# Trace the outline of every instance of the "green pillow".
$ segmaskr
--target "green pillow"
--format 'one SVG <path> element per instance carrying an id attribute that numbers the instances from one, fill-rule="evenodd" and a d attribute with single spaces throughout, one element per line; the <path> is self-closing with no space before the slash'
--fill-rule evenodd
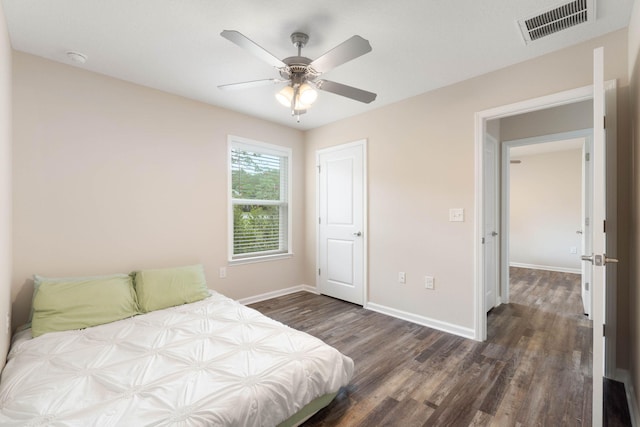
<path id="1" fill-rule="evenodd" d="M 134 273 L 135 288 L 139 305 L 142 312 L 147 312 L 201 300 L 209 296 L 209 292 L 206 283 L 203 266 L 198 265 L 184 267 L 146 270 L 138 271 Z"/>
<path id="2" fill-rule="evenodd" d="M 32 333 L 33 338 L 49 332 L 79 329 L 111 322 L 139 314 L 136 296 L 131 277 L 125 274 L 119 274 L 110 276 L 67 278 L 51 278 L 37 277 L 37 288 L 34 296 L 33 305 Z"/>
<path id="3" fill-rule="evenodd" d="M 32 301 L 27 326 L 30 327 L 33 318 L 34 310 L 33 304 L 37 293 L 42 282 L 45 281 L 66 282 L 67 281 L 82 281 L 90 279 L 106 279 L 114 277 L 122 277 L 123 274 L 108 275 L 102 276 L 90 276 L 82 277 L 78 276 L 68 277 L 47 277 L 36 274 L 33 275 L 34 285 L 34 291 L 32 297 Z"/>

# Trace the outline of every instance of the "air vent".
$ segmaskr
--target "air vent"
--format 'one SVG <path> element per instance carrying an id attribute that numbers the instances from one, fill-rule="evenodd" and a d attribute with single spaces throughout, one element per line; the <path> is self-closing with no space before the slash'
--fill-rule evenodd
<path id="1" fill-rule="evenodd" d="M 586 22 L 591 22 L 595 20 L 595 0 L 576 0 L 543 12 L 535 16 L 519 20 L 518 23 L 526 44 L 552 34 Z"/>

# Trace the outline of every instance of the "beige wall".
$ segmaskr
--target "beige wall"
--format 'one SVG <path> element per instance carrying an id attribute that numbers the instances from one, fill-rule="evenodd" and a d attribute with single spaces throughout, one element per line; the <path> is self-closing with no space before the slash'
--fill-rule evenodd
<path id="1" fill-rule="evenodd" d="M 12 210 L 11 157 L 12 133 L 12 101 L 11 97 L 12 89 L 12 53 L 2 6 L 0 2 L 0 369 L 4 366 L 9 344 L 10 335 L 7 329 L 6 321 L 11 312 L 11 291 L 12 247 L 11 218 Z"/>
<path id="2" fill-rule="evenodd" d="M 209 286 L 233 298 L 243 298 L 302 284 L 304 247 L 304 155 L 303 134 L 296 130 L 29 55 L 15 52 L 14 57 L 14 266 L 12 287 L 15 325 L 25 321 L 32 292 L 31 276 L 35 273 L 52 276 L 101 274 L 139 269 L 199 263 L 204 265 Z M 218 268 L 227 264 L 227 134 L 235 135 L 293 148 L 293 259 L 229 266 L 226 279 L 218 279 Z"/>
<path id="3" fill-rule="evenodd" d="M 582 190 L 582 149 L 576 149 L 532 155 L 511 157 L 521 160 L 521 164 L 512 164 L 510 168 L 510 244 L 509 248 L 510 262 L 539 268 L 563 271 L 572 270 L 579 272 L 581 267 L 580 255 L 581 237 L 575 233 L 581 228 Z M 569 253 L 571 246 L 576 248 L 576 254 Z"/>
<path id="4" fill-rule="evenodd" d="M 369 230 L 369 300 L 378 304 L 466 328 L 473 328 L 474 260 L 474 113 L 486 109 L 591 84 L 593 48 L 605 45 L 607 59 L 605 79 L 617 78 L 622 91 L 627 89 L 626 29 L 576 46 L 425 94 L 308 132 L 306 161 L 307 179 L 306 204 L 308 212 L 315 212 L 315 175 L 313 166 L 317 149 L 364 138 L 368 139 Z M 315 224 L 313 216 L 307 215 L 306 283 L 315 282 Z M 448 222 L 448 210 L 451 206 L 465 208 L 466 219 L 463 223 Z M 428 274 L 436 277 L 435 291 L 425 290 L 421 278 Z M 402 286 L 397 283 L 397 271 L 406 271 L 407 284 Z"/>
<path id="5" fill-rule="evenodd" d="M 632 171 L 633 175 L 632 184 L 632 213 L 630 246 L 631 250 L 630 257 L 631 263 L 629 297 L 628 301 L 629 307 L 629 355 L 631 375 L 636 398 L 636 408 L 640 408 L 640 275 L 640 175 L 639 171 L 640 165 L 640 110 L 640 2 L 636 0 L 633 9 L 628 30 L 628 58 L 630 89 L 632 140 L 633 144 L 632 151 Z"/>

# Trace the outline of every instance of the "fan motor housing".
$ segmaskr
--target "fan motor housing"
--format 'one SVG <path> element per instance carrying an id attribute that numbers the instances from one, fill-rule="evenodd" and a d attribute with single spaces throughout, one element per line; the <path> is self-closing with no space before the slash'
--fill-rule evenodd
<path id="1" fill-rule="evenodd" d="M 283 61 L 287 66 L 287 67 L 280 69 L 280 75 L 284 78 L 292 78 L 305 79 L 309 77 L 315 77 L 319 74 L 308 65 L 313 61 L 309 58 L 300 56 L 293 56 L 284 59 Z"/>

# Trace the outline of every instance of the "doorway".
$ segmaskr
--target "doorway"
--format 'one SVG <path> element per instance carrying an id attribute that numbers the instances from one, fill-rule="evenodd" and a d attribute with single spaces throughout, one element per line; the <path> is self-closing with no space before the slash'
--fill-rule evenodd
<path id="1" fill-rule="evenodd" d="M 487 332 L 485 298 L 485 287 L 490 285 L 484 283 L 485 275 L 484 232 L 483 226 L 486 208 L 484 198 L 484 172 L 485 168 L 484 149 L 488 134 L 500 140 L 500 135 L 489 125 L 494 121 L 528 113 L 539 112 L 561 106 L 593 100 L 593 85 L 571 90 L 478 112 L 475 117 L 475 155 L 476 163 L 475 192 L 476 196 L 475 215 L 476 230 L 475 245 L 475 283 L 474 338 L 480 341 L 486 340 Z M 605 376 L 613 375 L 615 368 L 616 338 L 615 334 L 616 316 L 615 304 L 616 286 L 616 268 L 606 268 L 607 292 L 605 315 L 605 321 L 608 326 L 605 344 Z M 615 171 L 616 147 L 615 143 L 606 145 L 607 169 L 612 172 L 606 181 L 607 199 L 606 216 L 611 219 L 607 224 L 606 253 L 615 256 L 617 252 L 616 229 L 617 208 L 616 191 L 617 185 Z M 504 270 L 509 261 L 503 248 L 508 246 L 508 225 L 503 221 L 504 213 L 500 211 L 499 224 L 499 261 L 500 275 L 499 282 L 500 294 L 499 303 L 508 302 L 508 287 L 505 281 Z M 604 87 L 606 98 L 606 108 L 608 120 L 606 131 L 608 141 L 615 141 L 616 119 L 616 81 L 606 81 Z"/>
<path id="2" fill-rule="evenodd" d="M 591 253 L 591 216 L 592 209 L 590 196 L 592 177 L 590 157 L 592 134 L 592 128 L 502 142 L 502 186 L 501 197 L 502 215 L 505 232 L 505 242 L 502 248 L 506 262 L 501 265 L 502 282 L 500 292 L 502 302 L 510 302 L 510 267 L 581 274 L 581 293 L 584 313 L 591 319 L 591 300 L 590 296 L 591 268 L 589 263 L 580 259 L 581 254 Z M 588 103 L 587 107 L 591 110 L 592 104 Z"/>

